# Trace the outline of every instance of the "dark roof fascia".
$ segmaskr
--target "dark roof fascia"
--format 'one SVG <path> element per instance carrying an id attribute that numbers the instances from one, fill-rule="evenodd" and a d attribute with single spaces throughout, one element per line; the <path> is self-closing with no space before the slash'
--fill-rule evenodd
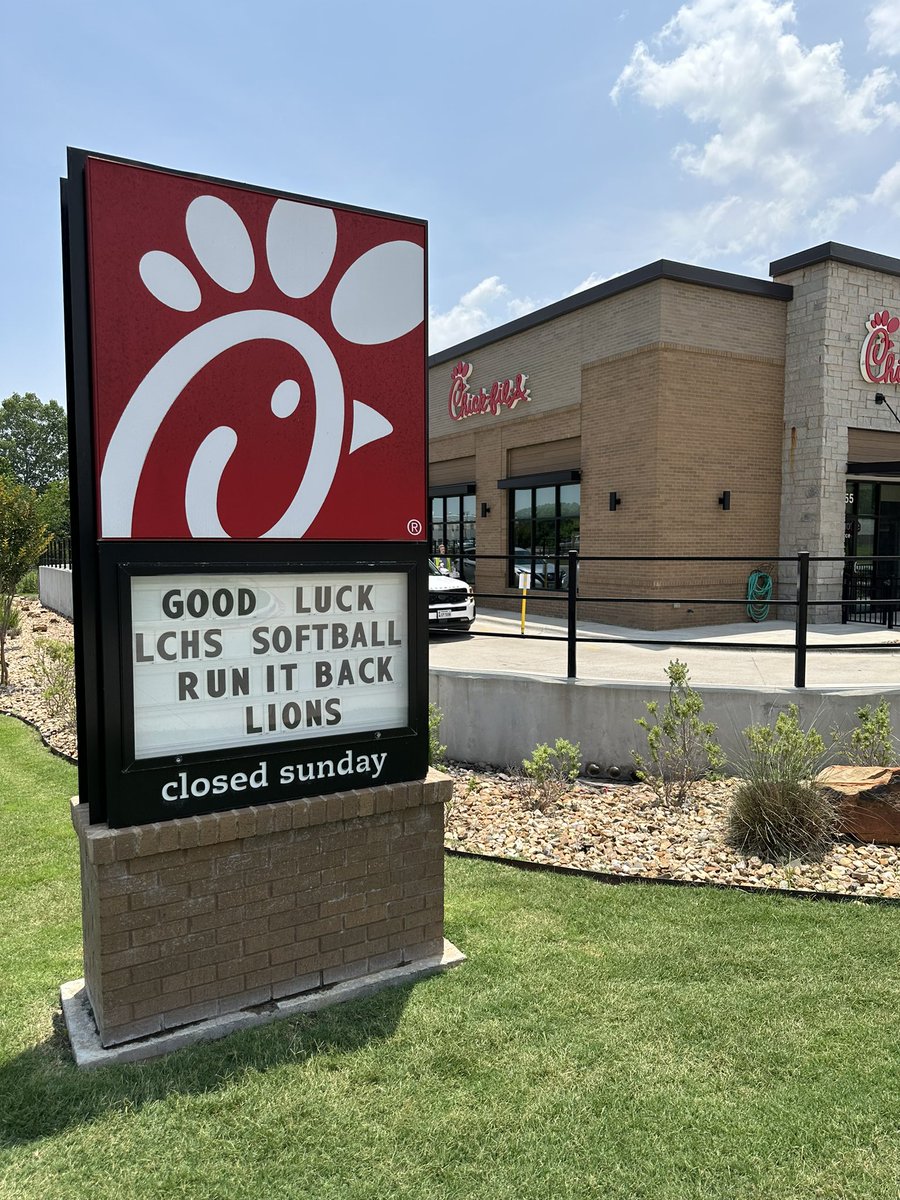
<path id="1" fill-rule="evenodd" d="M 655 262 L 609 280 L 429 356 L 428 365 L 432 367 L 461 357 L 480 348 L 629 290 L 663 279 L 784 301 L 792 300 L 793 290 L 791 286 L 751 277 L 661 259 Z"/>
<path id="2" fill-rule="evenodd" d="M 870 462 L 862 461 L 847 461 L 847 473 L 851 475 L 888 475 L 895 476 L 900 475 L 900 461 L 892 460 Z"/>
<path id="3" fill-rule="evenodd" d="M 476 481 L 468 481 L 456 484 L 440 485 L 428 486 L 428 498 L 439 498 L 460 495 L 472 495 L 476 494 Z"/>
<path id="4" fill-rule="evenodd" d="M 829 260 L 900 277 L 900 259 L 834 242 L 827 242 L 770 263 L 769 274 L 775 277 Z"/>
<path id="5" fill-rule="evenodd" d="M 545 486 L 561 485 L 581 481 L 581 468 L 575 468 L 525 475 L 508 477 L 497 481 L 497 488 L 503 490 L 512 490 L 520 488 L 537 488 Z"/>

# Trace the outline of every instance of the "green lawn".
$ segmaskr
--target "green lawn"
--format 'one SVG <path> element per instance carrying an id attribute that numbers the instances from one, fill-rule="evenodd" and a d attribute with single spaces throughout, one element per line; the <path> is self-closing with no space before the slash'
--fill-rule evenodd
<path id="1" fill-rule="evenodd" d="M 26 1200 L 52 1197 L 271 1200 L 282 1198 L 553 1200 L 565 1197 L 768 1200 L 890 1200 L 900 1195 L 899 909 L 637 885 L 617 886 L 460 860 L 448 860 L 447 934 L 470 958 L 445 976 L 316 1015 L 287 1021 L 147 1064 L 78 1072 L 56 1018 L 58 983 L 80 975 L 77 857 L 67 809 L 75 769 L 46 753 L 30 730 L 5 718 L 0 724 L 0 1197 Z"/>

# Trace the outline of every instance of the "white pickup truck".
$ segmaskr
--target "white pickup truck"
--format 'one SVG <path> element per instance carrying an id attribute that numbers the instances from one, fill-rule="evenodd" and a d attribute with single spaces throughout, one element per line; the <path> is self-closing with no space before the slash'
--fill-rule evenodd
<path id="1" fill-rule="evenodd" d="M 433 629 L 445 629 L 468 630 L 475 620 L 475 605 L 473 588 L 463 580 L 455 578 L 440 571 L 433 561 L 429 560 L 429 576 L 428 580 L 429 602 L 428 624 Z"/>

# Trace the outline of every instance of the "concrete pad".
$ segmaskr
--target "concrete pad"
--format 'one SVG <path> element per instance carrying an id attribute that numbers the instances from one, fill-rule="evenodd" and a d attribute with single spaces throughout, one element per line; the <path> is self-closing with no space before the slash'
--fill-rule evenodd
<path id="1" fill-rule="evenodd" d="M 315 1011 L 370 995 L 385 988 L 412 983 L 465 962 L 466 955 L 445 939 L 442 953 L 412 963 L 378 972 L 368 976 L 263 1004 L 107 1048 L 102 1046 L 82 978 L 62 985 L 60 991 L 63 1012 L 76 1065 L 82 1069 L 156 1058 L 190 1045 L 222 1038 L 234 1032 L 267 1024 L 277 1020 Z"/>
<path id="2" fill-rule="evenodd" d="M 710 685 L 755 689 L 794 687 L 793 622 L 772 621 L 656 631 L 645 631 L 578 620 L 578 637 L 606 639 L 577 643 L 577 675 L 578 679 L 663 684 L 668 661 L 675 657 L 688 664 L 693 686 Z M 479 672 L 506 672 L 560 679 L 566 677 L 567 643 L 553 639 L 566 636 L 566 619 L 543 616 L 525 621 L 527 638 L 517 637 L 521 623 L 517 614 L 480 610 L 472 634 L 432 634 L 429 646 L 429 668 Z M 806 683 L 811 688 L 878 689 L 900 687 L 900 630 L 854 624 L 821 625 L 809 626 Z M 501 638 L 476 636 L 480 632 L 513 635 Z M 722 647 L 722 642 L 740 642 L 740 648 Z M 639 640 L 640 645 L 624 641 L 628 638 Z M 880 645 L 891 649 L 871 649 Z"/>
<path id="3" fill-rule="evenodd" d="M 480 610 L 472 634 L 432 634 L 429 640 L 429 695 L 442 713 L 440 737 L 450 759 L 514 769 L 540 743 L 563 737 L 580 744 L 584 759 L 611 779 L 631 776 L 634 750 L 646 752 L 646 736 L 634 725 L 649 700 L 667 701 L 666 667 L 673 657 L 687 663 L 692 686 L 700 691 L 705 703 L 704 719 L 712 720 L 730 769 L 737 769 L 747 753 L 743 730 L 753 723 L 768 724 L 791 704 L 797 704 L 802 725 L 823 731 L 855 728 L 859 705 L 888 700 L 895 729 L 900 723 L 900 630 L 851 624 L 810 626 L 805 689 L 794 688 L 793 623 L 785 621 L 747 622 L 682 630 L 642 631 L 578 620 L 577 658 L 576 679 L 568 679 L 564 618 L 526 618 L 526 633 L 538 636 L 521 638 L 518 614 Z M 624 638 L 646 639 L 646 644 L 629 644 Z M 481 632 L 508 636 L 476 636 Z"/>

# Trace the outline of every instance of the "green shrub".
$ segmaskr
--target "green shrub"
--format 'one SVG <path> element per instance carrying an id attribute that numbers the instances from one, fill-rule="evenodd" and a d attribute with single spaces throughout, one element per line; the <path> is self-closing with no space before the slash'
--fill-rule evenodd
<path id="1" fill-rule="evenodd" d="M 444 762 L 447 746 L 439 743 L 439 731 L 443 716 L 439 707 L 433 703 L 429 703 L 428 710 L 428 733 L 429 737 L 428 756 L 428 765 L 440 768 Z"/>
<path id="2" fill-rule="evenodd" d="M 799 857 L 822 851 L 834 836 L 835 812 L 832 802 L 812 782 L 822 765 L 825 754 L 825 742 L 814 728 L 804 731 L 800 724 L 797 706 L 792 704 L 787 711 L 779 714 L 774 726 L 754 725 L 743 731 L 749 749 L 741 766 L 742 781 L 735 789 L 728 818 L 727 837 L 732 846 L 744 853 L 775 861 Z"/>
<path id="3" fill-rule="evenodd" d="M 645 702 L 648 717 L 637 718 L 636 723 L 647 733 L 648 759 L 637 753 L 633 754 L 638 777 L 649 784 L 659 799 L 667 804 L 683 805 L 688 800 L 690 784 L 696 780 L 714 778 L 725 761 L 724 753 L 713 737 L 716 727 L 714 723 L 701 720 L 704 703 L 701 696 L 691 688 L 687 664 L 674 659 L 668 665 L 665 672 L 669 680 L 669 697 L 661 713 L 657 701 Z"/>
<path id="4" fill-rule="evenodd" d="M 21 612 L 14 604 L 9 611 L 6 627 L 7 636 L 15 636 L 19 634 L 21 630 Z"/>
<path id="5" fill-rule="evenodd" d="M 50 540 L 37 512 L 35 494 L 30 488 L 19 485 L 0 475 L 0 687 L 8 684 L 8 664 L 6 656 L 6 642 L 17 585 L 23 574 L 37 561 Z"/>
<path id="6" fill-rule="evenodd" d="M 858 726 L 846 735 L 837 730 L 832 731 L 832 740 L 837 751 L 851 765 L 884 767 L 897 765 L 897 749 L 893 732 L 888 701 L 883 697 L 874 709 L 869 705 L 863 705 L 857 710 Z"/>
<path id="7" fill-rule="evenodd" d="M 37 595 L 39 591 L 38 573 L 36 569 L 31 569 L 24 574 L 18 582 L 16 590 L 18 595 Z"/>
<path id="8" fill-rule="evenodd" d="M 522 759 L 523 771 L 522 786 L 525 802 L 543 812 L 561 800 L 568 792 L 579 774 L 581 762 L 580 743 L 573 743 L 559 737 L 552 748 L 546 742 L 536 746 L 530 758 Z"/>
<path id="9" fill-rule="evenodd" d="M 35 638 L 33 654 L 30 669 L 50 715 L 61 719 L 66 728 L 74 729 L 76 721 L 74 646 L 70 643 L 48 638 Z"/>

